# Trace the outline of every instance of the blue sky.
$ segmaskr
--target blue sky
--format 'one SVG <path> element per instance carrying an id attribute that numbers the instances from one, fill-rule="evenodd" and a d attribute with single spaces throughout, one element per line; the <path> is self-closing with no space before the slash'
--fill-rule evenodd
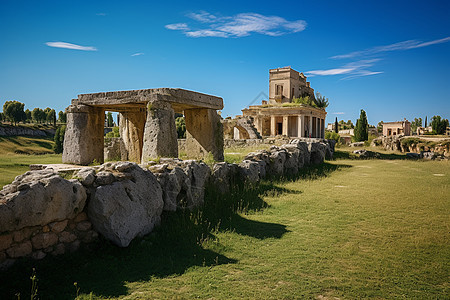
<path id="1" fill-rule="evenodd" d="M 0 0 L 0 104 L 9 99 L 25 102 L 26 108 L 47 107 L 63 110 L 78 94 L 105 91 L 139 89 L 162 87 L 178 87 L 223 97 L 225 106 L 222 116 L 235 116 L 256 98 L 260 104 L 261 93 L 268 94 L 268 71 L 272 68 L 288 66 L 306 74 L 313 88 L 329 99 L 327 122 L 332 122 L 335 118 L 356 121 L 362 108 L 366 111 L 370 124 L 376 124 L 379 120 L 390 121 L 437 115 L 450 119 L 450 1 L 259 1 L 255 2 L 237 1 L 42 1 Z"/>

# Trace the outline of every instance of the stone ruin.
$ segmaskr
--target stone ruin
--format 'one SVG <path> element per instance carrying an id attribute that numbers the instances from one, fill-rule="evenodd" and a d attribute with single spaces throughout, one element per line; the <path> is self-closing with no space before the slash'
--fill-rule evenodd
<path id="1" fill-rule="evenodd" d="M 21 257 L 30 257 L 34 259 L 41 259 L 49 255 L 59 255 L 77 250 L 80 246 L 95 241 L 99 235 L 120 247 L 127 247 L 133 239 L 148 234 L 160 223 L 163 211 L 174 211 L 194 208 L 203 205 L 205 185 L 209 185 L 218 193 L 229 193 L 235 182 L 256 183 L 262 179 L 273 176 L 295 175 L 303 168 L 309 165 L 322 163 L 326 159 L 331 159 L 334 152 L 334 141 L 318 139 L 298 139 L 280 147 L 274 145 L 269 149 L 249 153 L 239 165 L 220 162 L 210 167 L 201 161 L 161 158 L 158 163 L 152 161 L 145 164 L 138 164 L 131 162 L 109 162 L 101 165 L 89 167 L 70 165 L 30 165 L 32 170 L 16 177 L 12 183 L 3 187 L 0 193 L 0 270 L 6 269 Z"/>
<path id="2" fill-rule="evenodd" d="M 63 163 L 82 165 L 87 165 L 93 162 L 104 163 L 104 114 L 106 110 L 120 113 L 119 124 L 122 143 L 121 160 L 125 161 L 144 162 L 161 157 L 178 157 L 178 147 L 174 113 L 181 113 L 185 116 L 186 128 L 186 152 L 190 158 L 200 159 L 211 155 L 217 161 L 223 161 L 223 128 L 217 110 L 223 109 L 223 98 L 181 89 L 165 88 L 108 92 L 79 95 L 77 99 L 73 99 L 71 104 L 67 109 L 67 126 L 64 143 Z"/>

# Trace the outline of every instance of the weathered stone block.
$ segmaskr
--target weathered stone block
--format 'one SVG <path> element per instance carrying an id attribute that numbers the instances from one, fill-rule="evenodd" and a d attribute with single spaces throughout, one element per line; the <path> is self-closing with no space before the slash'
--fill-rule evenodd
<path id="1" fill-rule="evenodd" d="M 59 241 L 65 243 L 70 243 L 76 240 L 77 238 L 77 236 L 75 234 L 65 231 L 61 233 L 60 233 L 59 237 Z"/>
<path id="2" fill-rule="evenodd" d="M 35 236 L 31 239 L 34 248 L 37 249 L 43 249 L 51 246 L 57 243 L 58 241 L 58 237 L 55 233 L 51 232 L 47 232 L 49 233 L 42 233 Z"/>
<path id="3" fill-rule="evenodd" d="M 57 233 L 61 232 L 66 228 L 68 221 L 69 220 L 63 220 L 65 221 L 58 222 L 54 222 L 50 224 L 49 225 L 52 231 L 53 232 Z"/>
<path id="4" fill-rule="evenodd" d="M 21 257 L 26 256 L 32 253 L 32 245 L 30 241 L 26 241 L 26 242 L 16 245 L 6 250 L 7 254 L 12 258 L 17 258 Z"/>
<path id="5" fill-rule="evenodd" d="M 13 235 L 10 233 L 6 233 L 8 234 L 4 234 L 0 235 L 0 251 L 3 250 L 4 250 L 10 247 L 12 243 L 13 239 Z"/>

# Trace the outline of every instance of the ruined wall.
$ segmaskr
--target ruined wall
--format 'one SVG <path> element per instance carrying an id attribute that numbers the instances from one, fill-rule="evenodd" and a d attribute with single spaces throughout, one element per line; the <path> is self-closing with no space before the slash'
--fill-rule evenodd
<path id="1" fill-rule="evenodd" d="M 249 153 L 240 164 L 217 163 L 211 167 L 200 161 L 172 159 L 161 159 L 159 163 L 153 162 L 143 165 L 130 162 L 107 163 L 93 167 L 81 167 L 75 171 L 54 171 L 51 166 L 42 166 L 43 170 L 35 170 L 16 177 L 13 183 L 6 185 L 0 193 L 0 269 L 4 269 L 12 265 L 17 258 L 24 257 L 42 259 L 48 254 L 57 255 L 70 251 L 75 251 L 81 244 L 93 242 L 99 234 L 119 247 L 126 247 L 134 238 L 149 234 L 154 227 L 160 224 L 163 211 L 175 211 L 179 209 L 189 209 L 203 205 L 205 185 L 211 184 L 221 193 L 228 193 L 235 181 L 255 183 L 266 177 L 296 174 L 306 165 L 322 163 L 325 158 L 331 159 L 334 152 L 334 141 L 322 140 L 313 141 L 294 140 L 289 144 Z"/>

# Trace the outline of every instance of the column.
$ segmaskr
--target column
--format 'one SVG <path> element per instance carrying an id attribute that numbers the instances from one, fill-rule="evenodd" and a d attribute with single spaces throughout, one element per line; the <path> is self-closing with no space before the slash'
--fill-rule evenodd
<path id="1" fill-rule="evenodd" d="M 147 114 L 145 108 L 140 108 L 138 109 L 130 110 L 119 114 L 119 126 L 120 136 L 122 141 L 121 154 L 121 160 L 126 161 L 131 161 L 139 163 L 141 162 L 142 153 L 143 145 L 144 131 L 146 122 Z"/>
<path id="2" fill-rule="evenodd" d="M 313 129 L 312 124 L 313 124 L 312 121 L 312 115 L 310 115 L 309 118 L 309 131 L 308 129 L 309 136 L 307 137 L 312 137 L 313 134 L 312 129 Z"/>
<path id="3" fill-rule="evenodd" d="M 299 137 L 303 137 L 304 133 L 304 116 L 300 115 L 299 117 L 298 115 L 298 122 L 297 120 L 298 125 L 297 129 L 298 131 L 297 136 Z"/>
<path id="4" fill-rule="evenodd" d="M 178 147 L 176 126 L 175 125 L 174 110 L 169 102 L 161 101 L 157 100 L 148 102 L 147 107 L 147 118 L 145 124 L 141 161 L 143 162 L 161 157 L 178 157 Z"/>
<path id="5" fill-rule="evenodd" d="M 271 118 L 270 135 L 271 136 L 276 136 L 276 119 L 274 115 L 273 115 L 269 118 Z"/>
<path id="6" fill-rule="evenodd" d="M 289 117 L 287 116 L 283 116 L 282 134 L 283 135 L 287 136 L 289 135 L 288 132 L 289 132 L 288 127 L 289 121 L 288 123 Z"/>
<path id="7" fill-rule="evenodd" d="M 186 126 L 186 152 L 190 158 L 202 159 L 212 155 L 215 161 L 224 161 L 224 156 L 223 149 L 224 145 L 223 132 L 223 126 L 220 120 L 220 117 L 214 109 L 188 109 L 184 111 Z"/>
<path id="8" fill-rule="evenodd" d="M 317 117 L 318 123 L 318 133 L 317 137 L 320 138 L 322 138 L 322 133 L 321 135 L 322 129 L 322 122 L 320 116 L 318 119 Z"/>
<path id="9" fill-rule="evenodd" d="M 99 163 L 103 163 L 104 135 L 104 109 L 85 105 L 70 105 L 67 109 L 67 127 L 64 140 L 64 148 L 62 158 L 62 163 L 67 163 L 83 165 L 88 165 L 95 161 Z"/>

